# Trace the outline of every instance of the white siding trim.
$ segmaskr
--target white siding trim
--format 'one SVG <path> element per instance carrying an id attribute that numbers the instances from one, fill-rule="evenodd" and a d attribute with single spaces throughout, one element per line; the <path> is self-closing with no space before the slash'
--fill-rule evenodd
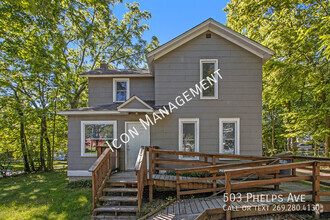
<path id="1" fill-rule="evenodd" d="M 218 59 L 200 59 L 200 81 L 204 80 L 203 79 L 203 63 L 214 63 L 215 65 L 215 71 L 218 70 Z M 203 96 L 203 90 L 200 94 L 200 99 L 218 99 L 218 88 L 219 82 L 218 84 L 219 78 L 218 80 L 218 76 L 215 72 L 213 73 L 215 76 L 216 82 L 214 86 L 214 96 Z"/>
<path id="2" fill-rule="evenodd" d="M 92 173 L 87 170 L 68 170 L 67 172 L 67 176 L 70 177 L 82 176 L 91 177 L 92 175 Z"/>
<path id="3" fill-rule="evenodd" d="M 86 154 L 85 151 L 85 144 L 84 146 L 85 140 L 85 125 L 90 124 L 112 124 L 114 128 L 113 130 L 114 134 L 113 135 L 114 139 L 117 139 L 117 121 L 115 120 L 111 120 L 113 121 L 81 121 L 81 157 L 97 157 L 97 154 Z"/>
<path id="4" fill-rule="evenodd" d="M 68 115 L 111 115 L 122 114 L 121 112 L 117 111 L 60 111 L 58 112 L 57 113 L 57 114 L 65 116 Z"/>
<path id="5" fill-rule="evenodd" d="M 236 139 L 236 145 L 235 147 L 236 155 L 239 155 L 240 153 L 240 118 L 219 118 L 219 152 L 222 153 L 223 153 L 223 123 L 226 122 L 236 123 L 236 135 L 235 133 Z"/>
<path id="6" fill-rule="evenodd" d="M 179 118 L 179 139 L 178 137 L 179 145 L 179 151 L 182 151 L 182 143 L 183 135 L 182 137 L 183 129 L 183 123 L 188 122 L 193 122 L 196 124 L 195 129 L 195 135 L 196 139 L 195 144 L 195 152 L 199 152 L 199 118 Z M 187 157 L 185 158 L 181 156 L 183 155 L 179 155 L 179 159 L 185 159 L 189 160 L 190 159 L 194 159 L 198 160 L 200 158 L 198 157 Z"/>
<path id="7" fill-rule="evenodd" d="M 130 96 L 130 82 L 129 78 L 114 78 L 113 81 L 113 102 L 117 102 L 118 103 L 122 102 L 122 103 L 126 102 L 126 100 L 128 100 Z M 123 81 L 127 82 L 127 88 L 126 95 L 126 99 L 125 101 L 117 101 L 116 98 L 117 85 L 116 82 L 123 82 Z"/>

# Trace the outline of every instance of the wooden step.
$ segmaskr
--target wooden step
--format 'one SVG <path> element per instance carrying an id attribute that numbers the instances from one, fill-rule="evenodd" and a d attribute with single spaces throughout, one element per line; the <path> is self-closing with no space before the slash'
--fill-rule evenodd
<path id="1" fill-rule="evenodd" d="M 102 207 L 95 208 L 94 211 L 97 212 L 136 212 L 138 211 L 138 207 L 136 206 L 100 206 Z"/>
<path id="2" fill-rule="evenodd" d="M 105 202 L 108 201 L 126 202 L 135 202 L 137 201 L 137 197 L 123 196 L 103 196 L 99 198 L 99 201 Z"/>
<path id="3" fill-rule="evenodd" d="M 126 187 L 128 185 L 137 185 L 137 181 L 127 181 L 113 180 L 111 179 L 106 182 L 111 186 L 121 186 Z"/>
<path id="4" fill-rule="evenodd" d="M 136 188 L 105 188 L 104 187 L 103 192 L 123 192 L 130 193 L 134 193 L 138 192 L 138 189 Z"/>

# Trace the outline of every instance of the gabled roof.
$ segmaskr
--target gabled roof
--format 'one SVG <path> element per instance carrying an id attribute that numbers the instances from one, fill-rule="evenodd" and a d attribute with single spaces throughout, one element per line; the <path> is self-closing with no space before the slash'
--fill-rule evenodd
<path id="1" fill-rule="evenodd" d="M 164 105 L 155 105 L 155 101 L 150 100 L 146 101 L 144 101 L 136 96 L 134 96 L 129 99 L 123 103 L 114 103 L 102 105 L 100 105 L 92 107 L 88 107 L 72 109 L 67 110 L 63 111 L 59 111 L 58 114 L 63 116 L 70 115 L 104 115 L 123 114 L 127 114 L 131 112 L 139 112 L 152 113 L 160 109 L 168 108 L 168 106 Z M 135 101 L 144 106 L 141 108 L 140 106 L 137 110 L 137 108 L 133 108 L 129 105 L 134 102 Z"/>
<path id="2" fill-rule="evenodd" d="M 210 18 L 198 25 L 191 29 L 168 42 L 159 47 L 147 54 L 147 59 L 150 68 L 153 60 L 156 60 L 187 42 L 200 35 L 206 32 L 206 31 L 210 31 L 239 46 L 245 49 L 259 57 L 262 58 L 264 64 L 268 60 L 274 55 L 274 51 L 273 51 L 266 47 L 256 42 L 229 28 Z"/>
<path id="3" fill-rule="evenodd" d="M 123 112 L 153 112 L 154 109 L 148 104 L 136 96 L 132 96 L 131 98 L 127 100 L 119 106 L 117 107 L 118 111 Z M 133 104 L 133 103 L 135 104 L 130 106 L 130 104 Z"/>

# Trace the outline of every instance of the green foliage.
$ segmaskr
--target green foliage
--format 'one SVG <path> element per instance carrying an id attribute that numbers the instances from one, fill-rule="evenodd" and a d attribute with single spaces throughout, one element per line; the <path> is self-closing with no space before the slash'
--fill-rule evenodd
<path id="1" fill-rule="evenodd" d="M 329 113 L 330 108 L 328 98 L 329 88 L 329 1 L 322 0 L 318 1 L 312 0 L 305 1 L 299 0 L 231 0 L 224 10 L 228 13 L 227 18 L 227 26 L 260 43 L 275 51 L 274 57 L 265 64 L 263 70 L 263 142 L 267 154 L 272 154 L 285 149 L 297 151 L 296 144 L 298 137 L 312 137 L 317 145 L 325 145 L 327 157 L 330 130 Z M 288 143 L 292 142 L 292 150 L 290 143 L 284 149 L 284 136 Z"/>
<path id="2" fill-rule="evenodd" d="M 98 67 L 100 63 L 105 62 L 112 68 L 122 67 L 133 68 L 145 66 L 145 54 L 158 46 L 158 39 L 154 36 L 149 44 L 143 37 L 143 33 L 149 29 L 145 23 L 151 16 L 150 12 L 140 10 L 138 3 L 126 4 L 126 12 L 121 19 L 116 17 L 113 12 L 118 4 L 124 3 L 120 0 L 81 1 L 77 0 L 63 1 L 43 1 L 37 0 L 29 1 L 25 0 L 15 1 L 10 0 L 0 2 L 0 123 L 0 153 L 8 150 L 14 152 L 15 158 L 24 160 L 25 171 L 44 170 L 51 170 L 53 166 L 53 154 L 67 149 L 67 123 L 66 118 L 57 116 L 56 112 L 64 109 L 81 107 L 87 105 L 87 79 L 79 76 L 80 74 Z"/>
<path id="3" fill-rule="evenodd" d="M 68 183 L 68 187 L 73 189 L 76 188 L 91 188 L 92 186 L 92 181 L 90 180 L 79 180 L 71 182 Z"/>

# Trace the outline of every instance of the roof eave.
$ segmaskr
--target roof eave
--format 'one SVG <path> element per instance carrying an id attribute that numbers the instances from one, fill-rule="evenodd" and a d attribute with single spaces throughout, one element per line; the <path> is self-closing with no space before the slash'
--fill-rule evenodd
<path id="1" fill-rule="evenodd" d="M 254 41 L 227 27 L 212 19 L 209 19 L 204 22 L 198 25 L 168 42 L 147 54 L 148 64 L 157 59 L 163 56 L 171 51 L 187 42 L 203 33 L 207 31 L 211 31 L 248 51 L 249 51 L 262 59 L 264 64 L 268 60 L 274 55 L 274 51 L 273 51 L 266 47 Z"/>

